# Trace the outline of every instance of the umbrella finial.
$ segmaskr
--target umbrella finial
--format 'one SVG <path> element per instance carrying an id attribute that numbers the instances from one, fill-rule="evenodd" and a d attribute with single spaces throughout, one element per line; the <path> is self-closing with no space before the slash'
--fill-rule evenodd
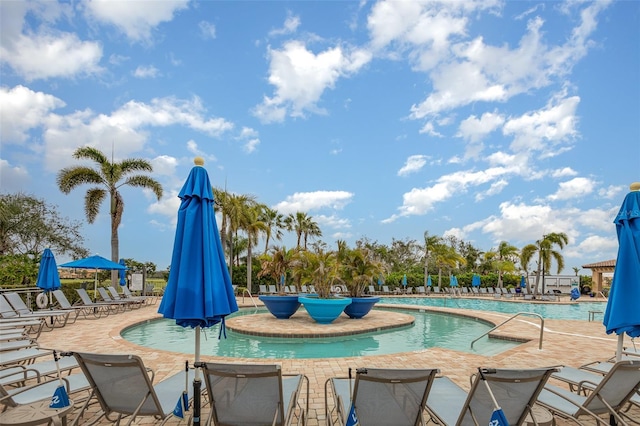
<path id="1" fill-rule="evenodd" d="M 194 164 L 197 166 L 203 166 L 204 164 L 204 159 L 202 157 L 198 156 L 194 158 Z"/>
<path id="2" fill-rule="evenodd" d="M 640 182 L 635 182 L 630 185 L 630 191 L 640 191 Z"/>

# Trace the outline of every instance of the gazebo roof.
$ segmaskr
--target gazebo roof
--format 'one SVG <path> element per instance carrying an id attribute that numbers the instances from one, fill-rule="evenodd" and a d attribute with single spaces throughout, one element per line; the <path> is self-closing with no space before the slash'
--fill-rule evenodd
<path id="1" fill-rule="evenodd" d="M 608 260 L 589 264 L 583 265 L 582 264 L 582 268 L 589 269 L 598 268 L 609 267 L 614 268 L 616 264 L 616 259 L 611 259 L 613 260 Z"/>

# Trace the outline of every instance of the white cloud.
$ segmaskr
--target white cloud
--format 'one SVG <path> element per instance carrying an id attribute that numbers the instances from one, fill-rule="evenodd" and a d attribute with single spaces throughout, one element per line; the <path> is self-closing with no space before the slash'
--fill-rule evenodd
<path id="1" fill-rule="evenodd" d="M 311 51 L 300 41 L 293 41 L 286 42 L 282 49 L 269 49 L 268 53 L 270 61 L 269 78 L 269 83 L 275 87 L 275 93 L 273 97 L 265 96 L 262 103 L 256 106 L 252 112 L 264 123 L 283 121 L 287 115 L 294 117 L 303 117 L 308 112 L 323 114 L 324 110 L 317 105 L 324 91 L 334 87 L 339 78 L 353 74 L 370 61 L 371 57 L 369 53 L 363 50 L 346 50 L 339 46 L 329 48 L 317 54 Z"/>
<path id="2" fill-rule="evenodd" d="M 301 23 L 300 17 L 292 15 L 289 11 L 287 18 L 284 23 L 282 28 L 272 30 L 269 32 L 269 36 L 272 37 L 290 34 L 295 33 Z"/>
<path id="3" fill-rule="evenodd" d="M 9 89 L 0 86 L 0 138 L 3 144 L 18 143 L 24 142 L 27 138 L 30 130 L 43 125 L 48 114 L 54 109 L 64 107 L 65 103 L 61 100 L 51 95 L 46 94 L 42 92 L 36 92 L 24 86 L 19 85 Z"/>
<path id="4" fill-rule="evenodd" d="M 27 188 L 31 180 L 27 169 L 21 166 L 14 166 L 4 159 L 0 158 L 0 180 L 3 192 L 7 193 L 18 192 L 22 192 L 26 188 Z"/>
<path id="5" fill-rule="evenodd" d="M 161 71 L 152 65 L 148 65 L 146 66 L 138 66 L 133 72 L 133 76 L 137 78 L 143 79 L 150 78 L 155 78 L 159 76 Z"/>
<path id="6" fill-rule="evenodd" d="M 567 181 L 561 182 L 558 189 L 555 194 L 550 194 L 547 198 L 552 201 L 563 200 L 581 197 L 592 193 L 595 185 L 595 182 L 587 178 L 578 177 Z"/>
<path id="7" fill-rule="evenodd" d="M 405 164 L 397 173 L 398 176 L 404 176 L 420 171 L 427 161 L 428 157 L 424 155 L 411 155 L 407 160 Z"/>
<path id="8" fill-rule="evenodd" d="M 473 115 L 462 121 L 459 126 L 458 136 L 471 142 L 477 142 L 485 138 L 489 134 L 502 126 L 506 119 L 501 114 L 493 113 L 485 113 L 479 118 Z"/>
<path id="9" fill-rule="evenodd" d="M 344 218 L 341 218 L 335 215 L 329 215 L 331 216 L 323 215 L 316 215 L 312 217 L 320 226 L 322 228 L 326 226 L 327 227 L 335 229 L 351 229 L 351 224 L 349 220 Z"/>
<path id="10" fill-rule="evenodd" d="M 316 192 L 296 193 L 287 197 L 285 201 L 279 203 L 274 207 L 281 213 L 286 214 L 300 212 L 307 212 L 327 208 L 338 210 L 342 209 L 345 205 L 351 202 L 354 194 L 344 191 L 314 191 Z"/>
<path id="11" fill-rule="evenodd" d="M 10 66 L 15 72 L 23 77 L 28 81 L 58 77 L 65 78 L 92 74 L 102 72 L 99 63 L 102 56 L 102 46 L 95 42 L 82 42 L 75 34 L 64 33 L 60 34 L 39 34 L 31 36 L 21 35 L 11 43 L 3 43 L 0 47 L 0 58 Z"/>
<path id="12" fill-rule="evenodd" d="M 75 34 L 63 32 L 50 28 L 50 25 L 61 19 L 67 19 L 72 13 L 70 6 L 53 2 L 27 2 L 5 1 L 0 3 L 0 63 L 7 65 L 27 81 L 52 78 L 70 78 L 98 73 L 102 71 L 99 65 L 102 54 L 102 45 L 97 42 L 80 40 Z M 28 12 L 33 19 L 30 22 L 31 27 L 29 32 L 25 32 L 25 18 Z"/>
<path id="13" fill-rule="evenodd" d="M 205 39 L 215 39 L 216 37 L 216 27 L 214 24 L 207 21 L 201 21 L 198 25 L 200 32 L 201 36 Z"/>
<path id="14" fill-rule="evenodd" d="M 574 176 L 578 173 L 570 167 L 562 167 L 564 168 L 554 170 L 552 171 L 551 176 L 555 178 L 559 178 L 563 177 Z"/>
<path id="15" fill-rule="evenodd" d="M 168 0 L 148 2 L 144 1 L 123 1 L 115 3 L 109 0 L 83 0 L 81 6 L 87 18 L 103 23 L 112 25 L 117 28 L 131 40 L 147 42 L 151 39 L 153 29 L 162 23 L 171 21 L 178 12 L 189 7 L 189 0 Z"/>
<path id="16" fill-rule="evenodd" d="M 530 112 L 519 117 L 508 119 L 503 128 L 503 133 L 514 138 L 510 146 L 514 152 L 529 151 L 540 151 L 543 157 L 555 156 L 565 150 L 557 148 L 560 143 L 570 141 L 579 134 L 576 128 L 577 122 L 576 110 L 580 101 L 579 97 L 563 97 L 563 93 L 553 97 L 545 107 L 537 111 Z"/>

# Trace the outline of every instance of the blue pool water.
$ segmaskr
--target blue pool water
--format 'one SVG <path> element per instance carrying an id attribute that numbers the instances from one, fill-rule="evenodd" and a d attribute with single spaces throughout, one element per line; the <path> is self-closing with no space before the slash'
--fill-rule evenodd
<path id="1" fill-rule="evenodd" d="M 517 343 L 484 337 L 474 344 L 474 349 L 470 350 L 470 342 L 490 329 L 486 323 L 463 317 L 433 313 L 426 313 L 409 310 L 399 310 L 415 316 L 415 325 L 390 331 L 331 338 L 303 339 L 268 338 L 245 335 L 227 331 L 227 339 L 218 339 L 219 326 L 203 330 L 201 340 L 201 355 L 231 357 L 296 359 L 311 358 L 329 358 L 376 355 L 398 353 L 438 347 L 486 355 L 492 355 L 514 347 Z M 147 347 L 183 353 L 192 353 L 195 346 L 195 331 L 175 325 L 175 320 L 159 319 L 128 328 L 121 333 L 123 338 L 133 343 Z M 236 315 L 263 313 L 268 311 L 261 309 L 241 309 Z M 285 319 L 282 327 L 286 326 Z"/>
<path id="2" fill-rule="evenodd" d="M 545 318 L 558 319 L 588 320 L 589 315 L 589 311 L 600 311 L 604 312 L 606 305 L 604 302 L 585 302 L 556 304 L 554 303 L 537 303 L 501 301 L 492 299 L 468 298 L 434 297 L 423 298 L 408 297 L 404 298 L 382 298 L 380 304 L 398 304 L 422 306 L 456 308 L 469 309 L 496 312 L 508 314 L 514 314 L 520 312 L 525 312 L 536 313 Z"/>

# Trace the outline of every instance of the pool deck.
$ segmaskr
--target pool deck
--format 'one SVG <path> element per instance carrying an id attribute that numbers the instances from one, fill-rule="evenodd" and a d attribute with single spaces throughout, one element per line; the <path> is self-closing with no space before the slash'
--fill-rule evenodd
<path id="1" fill-rule="evenodd" d="M 602 324 L 602 314 L 598 314 L 592 322 L 585 318 L 578 320 L 545 320 L 543 344 L 539 350 L 540 320 L 534 317 L 519 317 L 494 332 L 496 337 L 530 341 L 496 355 L 486 356 L 439 348 L 434 348 L 398 354 L 359 357 L 312 359 L 266 359 L 230 358 L 203 356 L 202 361 L 280 364 L 284 373 L 305 373 L 310 381 L 309 411 L 307 425 L 325 425 L 324 392 L 325 381 L 329 378 L 346 375 L 349 367 L 410 368 L 439 368 L 441 372 L 463 387 L 469 389 L 469 377 L 478 367 L 525 368 L 559 365 L 579 366 L 592 361 L 608 359 L 615 354 L 617 336 L 607 335 Z M 121 330 L 128 326 L 158 317 L 157 304 L 95 320 L 79 320 L 75 323 L 49 332 L 43 332 L 38 340 L 42 347 L 53 348 L 63 351 L 78 351 L 140 355 L 147 366 L 155 370 L 155 380 L 159 380 L 168 375 L 181 371 L 186 360 L 193 361 L 193 353 L 178 353 L 145 348 L 126 341 L 120 335 Z M 420 307 L 419 309 L 475 317 L 498 325 L 512 315 L 489 312 L 447 308 Z M 254 327 L 268 333 L 273 332 L 275 326 L 285 331 L 288 326 L 287 320 L 263 319 L 253 322 Z M 347 327 L 369 327 L 366 316 L 363 320 L 345 320 L 329 326 L 338 334 Z M 152 419 L 141 418 L 134 424 L 143 425 L 157 423 Z M 241 306 L 252 307 L 249 298 L 237 299 Z M 416 306 L 400 305 L 386 305 L 395 308 L 417 309 Z M 576 424 L 571 421 L 556 419 L 558 425 Z M 640 419 L 640 410 L 634 408 L 630 413 Z M 166 424 L 179 424 L 178 419 L 172 419 Z M 596 421 L 586 420 L 585 425 L 595 425 Z M 203 418 L 209 408 L 203 407 Z M 373 312 L 386 312 L 385 308 Z"/>

